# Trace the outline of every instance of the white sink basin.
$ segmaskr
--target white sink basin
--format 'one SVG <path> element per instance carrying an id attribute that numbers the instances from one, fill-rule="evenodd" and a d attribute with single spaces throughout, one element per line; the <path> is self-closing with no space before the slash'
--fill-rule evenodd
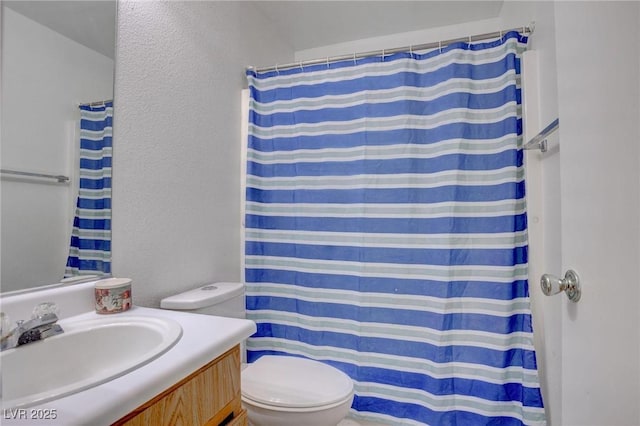
<path id="1" fill-rule="evenodd" d="M 95 319 L 60 321 L 65 333 L 0 353 L 0 364 L 2 371 L 2 405 L 4 409 L 31 406 L 72 394 L 103 383 L 133 370 L 155 359 L 174 345 L 182 335 L 182 328 L 176 321 L 165 318 L 119 314 Z"/>

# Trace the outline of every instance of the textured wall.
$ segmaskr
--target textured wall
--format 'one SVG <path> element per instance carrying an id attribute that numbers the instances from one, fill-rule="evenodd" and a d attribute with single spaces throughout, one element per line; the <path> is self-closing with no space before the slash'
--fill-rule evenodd
<path id="1" fill-rule="evenodd" d="M 291 62 L 294 53 L 289 45 L 280 39 L 266 20 L 246 2 L 129 2 L 119 2 L 114 129 L 113 275 L 133 278 L 135 303 L 147 306 L 158 306 L 161 298 L 210 282 L 240 279 L 240 93 L 245 84 L 244 69 L 247 65 Z"/>

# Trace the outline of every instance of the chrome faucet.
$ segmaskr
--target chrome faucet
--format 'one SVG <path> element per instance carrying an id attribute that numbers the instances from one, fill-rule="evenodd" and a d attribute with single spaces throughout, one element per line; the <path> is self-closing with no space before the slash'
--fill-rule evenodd
<path id="1" fill-rule="evenodd" d="M 61 326 L 57 324 L 58 316 L 53 312 L 48 312 L 33 317 L 33 319 L 17 321 L 16 327 L 5 334 L 4 329 L 0 338 L 0 351 L 13 348 L 36 341 L 44 340 L 49 337 L 63 333 L 64 331 Z"/>

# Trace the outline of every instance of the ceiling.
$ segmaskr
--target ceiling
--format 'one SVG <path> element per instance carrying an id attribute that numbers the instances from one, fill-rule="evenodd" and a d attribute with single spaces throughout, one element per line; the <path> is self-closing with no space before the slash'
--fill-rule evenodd
<path id="1" fill-rule="evenodd" d="M 499 16 L 503 1 L 483 1 L 479 0 L 465 1 L 407 1 L 403 0 L 387 1 L 278 1 L 263 0 L 249 2 L 274 24 L 284 39 L 289 41 L 296 51 L 361 39 L 493 18 Z M 4 1 L 3 4 L 17 12 L 109 57 L 114 58 L 116 0 L 64 1 Z"/>
<path id="2" fill-rule="evenodd" d="M 79 43 L 113 59 L 115 55 L 115 33 L 116 11 L 116 0 L 68 1 L 11 1 L 3 0 L 2 4 L 18 13 L 31 19 Z"/>

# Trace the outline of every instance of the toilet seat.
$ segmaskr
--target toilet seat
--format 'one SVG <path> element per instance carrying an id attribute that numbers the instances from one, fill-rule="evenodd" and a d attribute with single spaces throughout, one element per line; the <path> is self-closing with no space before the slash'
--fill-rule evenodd
<path id="1" fill-rule="evenodd" d="M 265 355 L 247 367 L 242 373 L 242 397 L 262 406 L 266 406 L 300 410 L 329 406 L 340 404 L 353 395 L 353 382 L 346 374 L 335 368 L 317 361 L 297 357 Z"/>

